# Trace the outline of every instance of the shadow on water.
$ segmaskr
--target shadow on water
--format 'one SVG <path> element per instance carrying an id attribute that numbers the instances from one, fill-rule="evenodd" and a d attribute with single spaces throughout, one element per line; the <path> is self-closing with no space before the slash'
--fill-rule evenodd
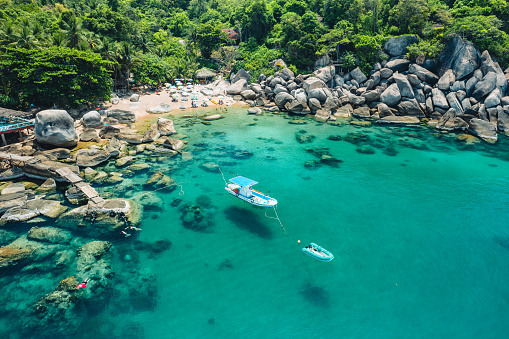
<path id="1" fill-rule="evenodd" d="M 256 213 L 246 208 L 242 208 L 234 206 L 230 206 L 224 210 L 226 218 L 232 222 L 241 229 L 246 230 L 264 239 L 269 239 L 273 238 L 273 233 L 271 229 L 262 221 L 263 211 Z"/>
<path id="2" fill-rule="evenodd" d="M 308 283 L 300 289 L 299 292 L 306 300 L 316 306 L 324 308 L 328 308 L 330 305 L 328 293 L 327 291 L 320 287 Z"/>
<path id="3" fill-rule="evenodd" d="M 497 236 L 492 239 L 496 242 L 494 243 L 496 243 L 502 247 L 507 250 L 509 250 L 509 238 L 505 237 L 504 237 Z"/>

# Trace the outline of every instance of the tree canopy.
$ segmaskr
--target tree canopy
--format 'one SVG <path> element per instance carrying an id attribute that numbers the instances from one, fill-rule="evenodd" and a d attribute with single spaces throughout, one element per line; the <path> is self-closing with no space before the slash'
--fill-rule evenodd
<path id="1" fill-rule="evenodd" d="M 18 86 L 28 81 L 21 76 L 32 72 L 17 73 L 6 68 L 8 63 L 16 64 L 15 59 L 25 60 L 38 53 L 52 58 L 54 67 L 63 68 L 50 74 L 55 78 L 70 79 L 69 66 L 56 56 L 56 51 L 62 55 L 80 55 L 79 62 L 96 64 L 95 77 L 106 77 L 100 83 L 113 83 L 114 88 L 129 86 L 128 80 L 133 73 L 135 81 L 152 84 L 163 83 L 183 74 L 192 75 L 198 69 L 205 66 L 226 72 L 243 67 L 255 74 L 274 72 L 268 63 L 274 58 L 281 58 L 297 72 L 305 73 L 312 71 L 314 63 L 321 55 L 327 54 L 334 59 L 339 58 L 350 67 L 358 66 L 367 71 L 374 63 L 387 57 L 383 52 L 382 46 L 387 38 L 404 34 L 416 34 L 421 40 L 409 49 L 409 57 L 413 58 L 422 53 L 429 58 L 436 57 L 444 46 L 444 42 L 455 34 L 470 40 L 481 50 L 487 49 L 495 59 L 505 66 L 509 65 L 509 6 L 506 0 L 227 0 L 58 0 L 0 0 L 0 44 L 3 60 L 3 70 L 8 76 L 0 80 L 0 105 L 27 105 L 25 90 L 20 94 Z M 91 98 L 90 93 L 84 93 L 82 98 L 64 91 L 70 98 L 66 103 L 75 104 Z M 64 99 L 49 96 L 34 101 L 57 100 Z M 50 81 L 48 73 L 40 78 L 40 84 Z M 95 92 L 95 97 L 106 95 L 101 87 Z M 85 69 L 76 68 L 76 73 L 89 72 Z"/>

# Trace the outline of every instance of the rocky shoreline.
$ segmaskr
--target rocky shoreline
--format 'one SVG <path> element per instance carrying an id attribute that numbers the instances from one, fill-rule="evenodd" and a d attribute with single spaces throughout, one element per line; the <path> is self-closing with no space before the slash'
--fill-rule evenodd
<path id="1" fill-rule="evenodd" d="M 372 120 L 377 123 L 391 125 L 403 125 L 425 123 L 441 131 L 469 133 L 489 143 L 496 143 L 499 133 L 506 133 L 509 129 L 509 101 L 507 81 L 509 69 L 504 72 L 497 63 L 493 61 L 487 51 L 481 53 L 469 42 L 457 37 L 450 40 L 441 55 L 436 60 L 426 60 L 422 54 L 413 62 L 405 57 L 407 46 L 416 41 L 417 37 L 408 35 L 389 39 L 383 47 L 391 59 L 375 64 L 368 77 L 358 68 L 346 73 L 338 72 L 326 56 L 318 60 L 313 75 L 295 75 L 282 60 L 275 61 L 274 66 L 277 72 L 269 77 L 261 75 L 257 82 L 249 84 L 251 76 L 242 69 L 233 76 L 230 85 L 218 80 L 203 93 L 213 93 L 223 90 L 237 100 L 244 99 L 249 105 L 273 112 L 283 111 L 301 115 L 312 114 L 320 122 L 334 121 L 339 118 L 355 118 Z M 253 114 L 260 113 L 260 109 L 251 109 Z"/>

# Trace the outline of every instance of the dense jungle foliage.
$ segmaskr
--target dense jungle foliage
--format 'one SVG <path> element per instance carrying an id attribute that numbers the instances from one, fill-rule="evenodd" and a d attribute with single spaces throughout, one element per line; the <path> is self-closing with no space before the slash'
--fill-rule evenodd
<path id="1" fill-rule="evenodd" d="M 108 96 L 114 86 L 127 86 L 131 73 L 135 82 L 155 85 L 177 78 L 191 78 L 200 67 L 206 67 L 223 70 L 225 74 L 243 68 L 251 72 L 254 81 L 261 72 L 269 76 L 274 71 L 268 62 L 281 57 L 295 72 L 310 72 L 317 58 L 326 53 L 334 60 L 341 59 L 346 69 L 358 66 L 366 72 L 374 63 L 387 58 L 381 46 L 388 37 L 411 33 L 418 35 L 422 40 L 409 48 L 408 57 L 415 58 L 422 53 L 430 59 L 439 54 L 445 41 L 455 34 L 470 40 L 481 50 L 487 49 L 505 67 L 509 62 L 509 5 L 503 0 L 216 0 L 0 0 L 0 107 L 25 107 L 31 104 L 44 105 L 56 104 L 74 106 Z"/>

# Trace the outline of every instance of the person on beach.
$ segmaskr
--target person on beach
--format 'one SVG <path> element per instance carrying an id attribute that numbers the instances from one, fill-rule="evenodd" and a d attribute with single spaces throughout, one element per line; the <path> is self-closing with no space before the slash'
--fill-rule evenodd
<path id="1" fill-rule="evenodd" d="M 86 285 L 90 279 L 91 278 L 88 278 L 86 279 L 75 287 L 76 290 L 82 289 L 82 288 L 86 287 Z"/>

